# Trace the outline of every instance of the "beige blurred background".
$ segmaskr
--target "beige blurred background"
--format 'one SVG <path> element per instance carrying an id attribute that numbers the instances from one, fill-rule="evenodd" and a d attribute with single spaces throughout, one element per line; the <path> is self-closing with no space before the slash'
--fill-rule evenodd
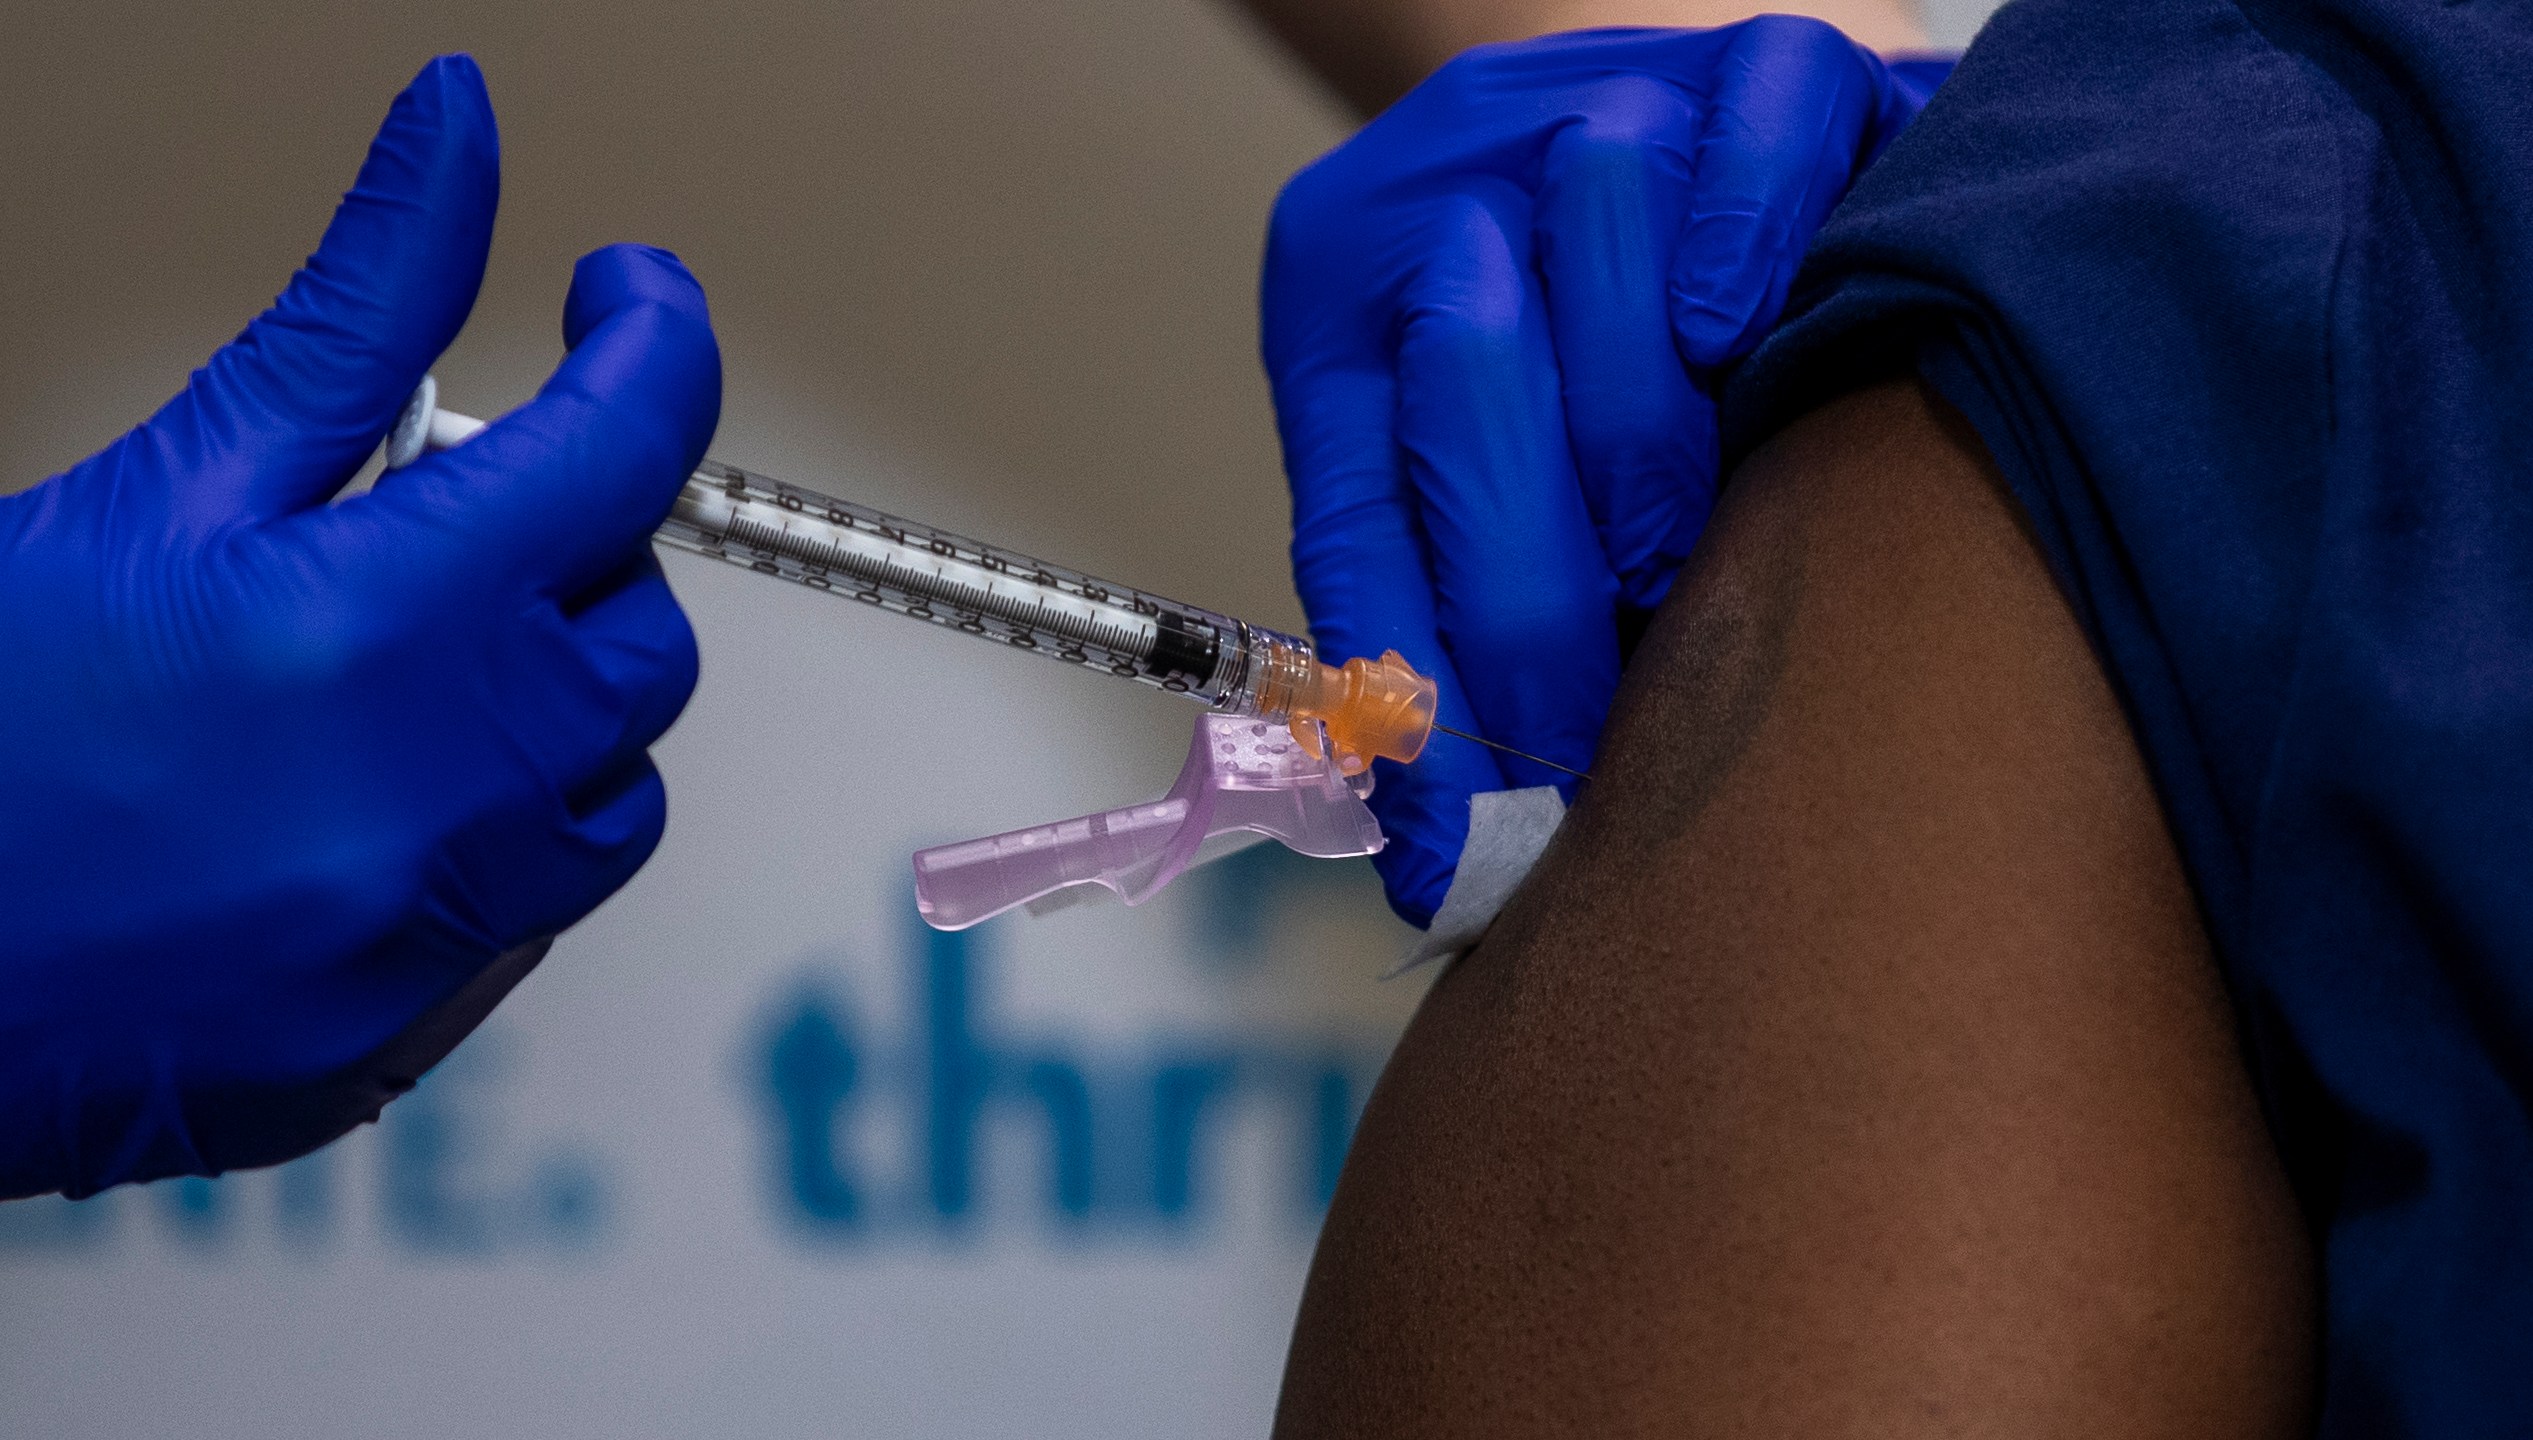
<path id="1" fill-rule="evenodd" d="M 1196 0 L 843 0 L 839 3 L 254 3 L 9 5 L 4 26 L 12 83 L 0 89 L 0 328 L 0 471 L 14 487 L 75 461 L 181 384 L 185 371 L 262 307 L 313 243 L 388 98 L 435 51 L 470 50 L 485 67 L 503 129 L 505 192 L 492 266 L 470 329 L 442 367 L 455 405 L 499 410 L 559 348 L 559 307 L 573 258 L 610 240 L 644 240 L 680 251 L 707 284 L 729 369 L 719 451 L 743 462 L 761 429 L 825 416 L 891 473 L 955 477 L 956 494 L 902 493 L 868 498 L 1270 622 L 1298 620 L 1283 570 L 1284 501 L 1255 341 L 1254 276 L 1267 208 L 1282 177 L 1343 134 L 1341 113 L 1229 6 Z"/>

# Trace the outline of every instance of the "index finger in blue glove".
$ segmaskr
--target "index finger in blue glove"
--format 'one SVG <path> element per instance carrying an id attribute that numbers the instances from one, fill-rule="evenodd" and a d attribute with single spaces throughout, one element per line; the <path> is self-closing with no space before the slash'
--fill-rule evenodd
<path id="1" fill-rule="evenodd" d="M 625 565 L 662 521 L 714 432 L 720 400 L 720 361 L 702 289 L 674 255 L 650 247 L 619 245 L 593 252 L 578 264 L 566 310 L 567 357 L 534 398 L 468 442 L 390 474 L 370 493 L 345 506 L 392 528 L 446 535 L 462 549 L 462 564 L 524 578 L 543 594 L 566 600 Z"/>
<path id="2" fill-rule="evenodd" d="M 464 324 L 483 274 L 499 194 L 499 135 L 480 71 L 466 55 L 431 60 L 396 99 L 318 248 L 271 307 L 221 350 L 146 427 L 151 443 L 193 456 L 185 465 L 104 468 L 108 474 L 187 477 L 181 489 L 161 489 L 171 517 L 202 526 L 293 511 L 329 498 L 359 468 L 424 372 Z"/>
<path id="3" fill-rule="evenodd" d="M 1266 339 L 1269 369 L 1294 502 L 1293 564 L 1297 586 L 1323 658 L 1335 662 L 1395 649 L 1437 684 L 1439 719 L 1466 731 L 1479 725 L 1438 632 L 1430 571 L 1396 432 L 1398 385 L 1385 337 L 1362 335 L 1341 345 L 1295 345 L 1271 318 Z M 1468 830 L 1468 796 L 1505 787 L 1490 751 L 1438 735 L 1413 767 L 1377 761 L 1372 806 L 1388 840 L 1375 859 L 1394 910 L 1419 927 L 1427 924 L 1447 893 Z M 1285 273 L 1273 253 L 1267 274 L 1270 293 Z M 1270 318 L 1287 314 L 1270 303 Z"/>
<path id="4" fill-rule="evenodd" d="M 1438 637 L 1430 576 L 1413 514 L 1394 499 L 1298 526 L 1293 546 L 1295 573 L 1322 657 L 1333 663 L 1394 648 L 1437 685 L 1437 719 L 1465 732 L 1481 731 L 1456 667 Z M 1388 841 L 1374 859 L 1394 908 L 1413 925 L 1426 926 L 1446 895 L 1467 837 L 1470 795 L 1506 788 L 1491 750 L 1437 734 L 1412 766 L 1377 760 L 1371 805 Z M 1364 386 L 1382 398 L 1376 448 L 1398 490 L 1406 488 L 1386 402 L 1395 387 L 1383 377 Z M 1309 488 L 1309 468 L 1295 467 L 1296 492 Z"/>
<path id="5" fill-rule="evenodd" d="M 1622 75 L 1588 86 L 1576 103 L 1577 116 L 1554 135 L 1545 156 L 1537 202 L 1537 241 L 1577 478 L 1626 603 L 1648 609 L 1659 602 L 1714 501 L 1714 409 L 1680 361 L 1666 302 L 1675 246 L 1687 219 L 1700 106 L 1684 88 L 1646 75 Z"/>
<path id="6" fill-rule="evenodd" d="M 1439 638 L 1430 573 L 1393 429 L 1395 384 L 1390 376 L 1356 374 L 1339 387 L 1353 393 L 1340 399 L 1323 387 L 1311 409 L 1324 422 L 1334 410 L 1351 411 L 1358 442 L 1332 446 L 1288 442 L 1297 501 L 1293 568 L 1322 656 L 1333 663 L 1394 648 L 1437 685 L 1438 720 L 1466 732 L 1481 730 L 1458 669 Z M 1427 925 L 1447 892 L 1468 833 L 1470 795 L 1504 788 L 1506 782 L 1490 750 L 1437 734 L 1413 766 L 1377 761 L 1371 804 L 1389 842 L 1374 858 L 1394 908 L 1413 925 Z M 1303 501 L 1337 487 L 1337 473 L 1357 469 L 1357 503 L 1347 508 L 1323 508 Z"/>
<path id="7" fill-rule="evenodd" d="M 1806 245 L 1876 146 L 1891 87 L 1879 61 L 1823 22 L 1788 16 L 1762 16 L 1738 27 L 1721 66 L 1695 153 L 1690 219 L 1680 240 L 1672 277 L 1671 309 L 1683 358 L 1696 365 L 1720 365 L 1748 351 L 1780 314 Z"/>
<path id="8" fill-rule="evenodd" d="M 1616 587 L 1573 473 L 1555 360 L 1542 298 L 1530 277 L 1531 216 L 1526 202 L 1509 184 L 1480 184 L 1438 206 L 1437 243 L 1407 289 L 1399 350 L 1399 441 L 1408 458 L 1430 562 L 1439 632 L 1488 738 L 1578 770 L 1587 769 L 1617 680 Z M 1518 759 L 1498 759 L 1507 776 L 1523 784 L 1557 783 L 1559 773 Z"/>
<path id="9" fill-rule="evenodd" d="M 588 793 L 607 787 L 668 730 L 691 696 L 699 675 L 699 655 L 693 629 L 670 589 L 655 550 L 645 546 L 613 581 L 565 612 L 591 673 L 617 700 L 609 709 L 618 721 L 605 746 L 581 773 L 587 776 L 569 797 L 576 809 L 586 809 Z"/>

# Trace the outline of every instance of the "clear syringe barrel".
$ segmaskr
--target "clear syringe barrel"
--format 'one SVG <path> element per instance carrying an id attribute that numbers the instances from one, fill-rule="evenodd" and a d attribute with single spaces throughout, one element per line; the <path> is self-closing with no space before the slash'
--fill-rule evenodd
<path id="1" fill-rule="evenodd" d="M 1232 713 L 1286 718 L 1291 674 L 1317 665 L 1310 641 L 1128 587 L 707 459 L 686 484 L 656 537 L 661 543 L 1056 660 L 1131 679 Z"/>
<path id="2" fill-rule="evenodd" d="M 1436 687 L 1393 651 L 1376 660 L 1355 658 L 1338 667 L 1320 662 L 1309 640 L 1107 581 L 708 459 L 688 478 L 655 541 L 1039 655 L 1180 694 L 1222 712 L 1284 722 L 1314 757 L 1323 738 L 1346 774 L 1358 773 L 1376 756 L 1412 762 L 1433 729 Z M 429 452 L 464 443 L 484 428 L 483 421 L 437 409 L 437 384 L 427 376 L 402 412 L 386 444 L 386 467 L 396 469 Z"/>

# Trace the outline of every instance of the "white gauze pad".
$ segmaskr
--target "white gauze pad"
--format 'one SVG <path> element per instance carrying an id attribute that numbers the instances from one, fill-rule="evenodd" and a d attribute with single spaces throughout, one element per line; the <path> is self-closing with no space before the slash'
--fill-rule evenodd
<path id="1" fill-rule="evenodd" d="M 1394 978 L 1433 960 L 1456 958 L 1474 948 L 1515 890 L 1528 875 L 1566 815 L 1566 806 L 1555 787 L 1543 786 L 1473 795 L 1470 802 L 1471 820 L 1469 836 L 1452 883 L 1424 938 L 1382 978 Z"/>

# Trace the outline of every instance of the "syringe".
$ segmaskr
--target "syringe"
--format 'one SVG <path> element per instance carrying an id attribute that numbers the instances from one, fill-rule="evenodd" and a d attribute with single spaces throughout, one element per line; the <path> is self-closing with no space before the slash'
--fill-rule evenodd
<path id="1" fill-rule="evenodd" d="M 1219 712 L 1285 723 L 1309 754 L 1318 756 L 1323 726 L 1331 753 L 1345 774 L 1359 774 L 1374 757 L 1414 761 L 1436 727 L 1435 721 L 1436 687 L 1395 652 L 1334 667 L 1318 660 L 1312 641 L 1087 575 L 708 459 L 688 478 L 655 542 L 1033 653 L 1186 696 Z M 486 427 L 483 421 L 437 409 L 435 380 L 423 380 L 386 442 L 386 465 L 397 469 L 428 452 L 461 444 Z"/>

